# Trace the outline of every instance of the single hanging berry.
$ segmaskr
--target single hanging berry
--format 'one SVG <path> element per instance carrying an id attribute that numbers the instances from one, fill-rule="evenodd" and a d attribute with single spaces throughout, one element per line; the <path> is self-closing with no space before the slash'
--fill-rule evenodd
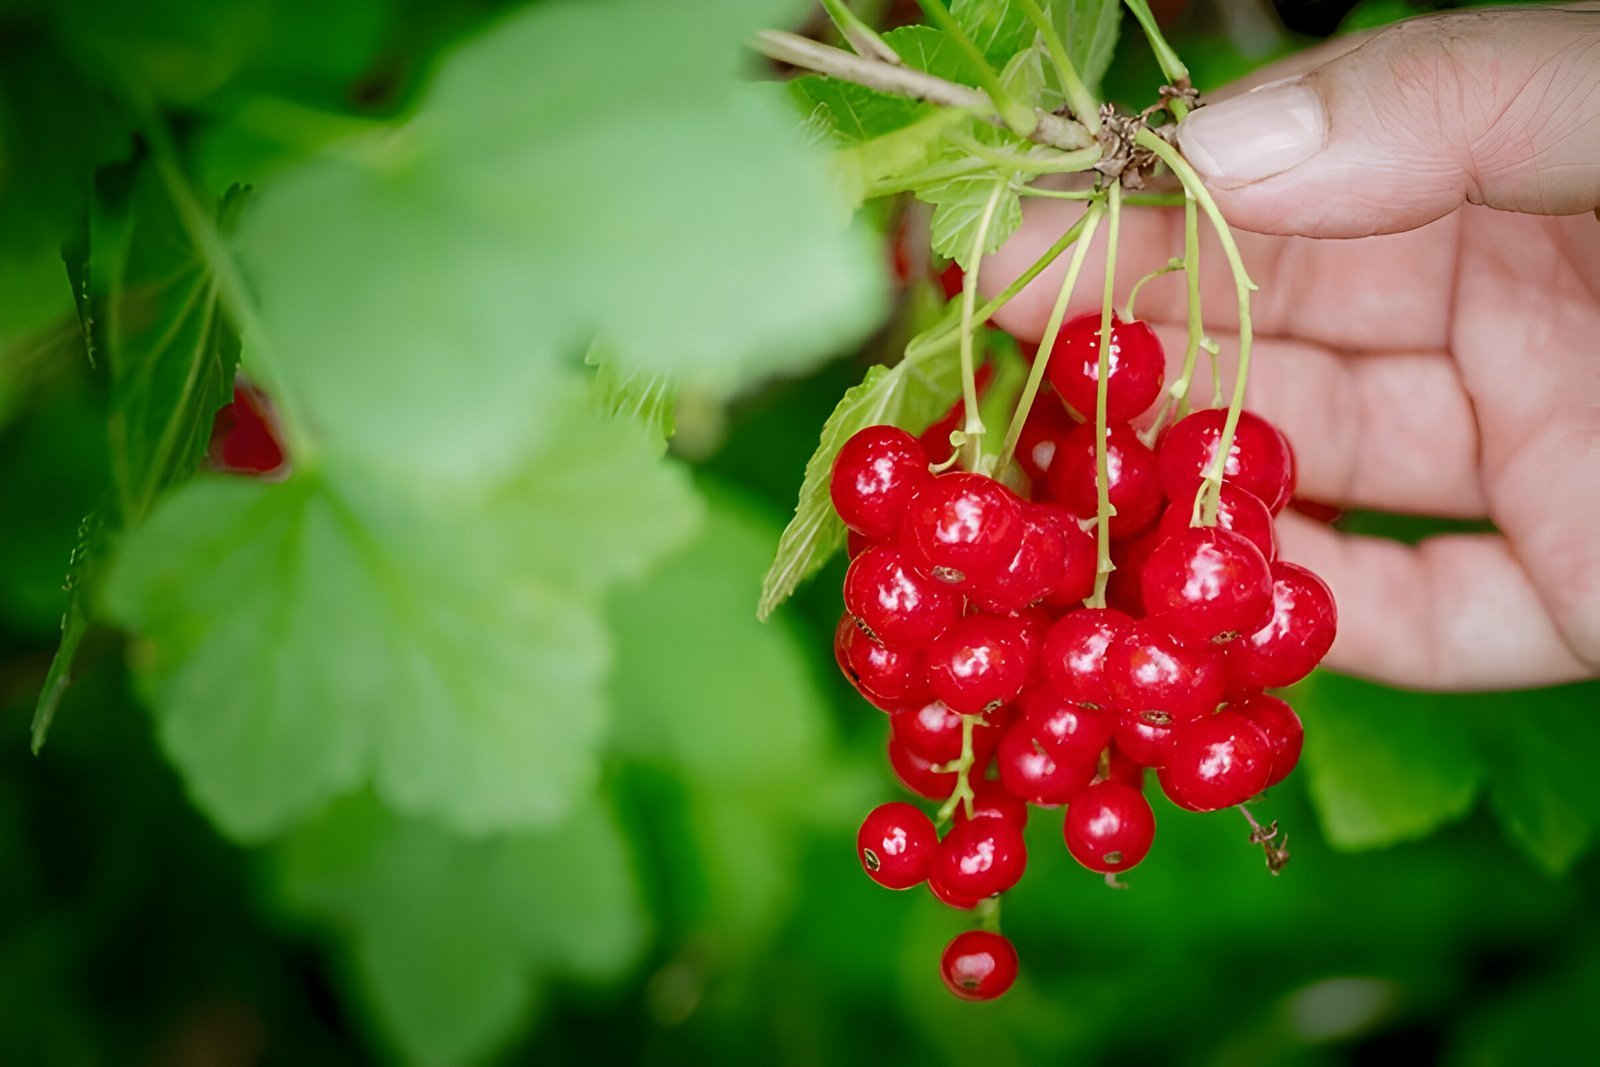
<path id="1" fill-rule="evenodd" d="M 928 871 L 938 847 L 937 833 L 929 816 L 907 802 L 891 802 L 879 806 L 868 814 L 857 834 L 857 853 L 864 870 L 873 881 L 889 889 L 902 890 L 916 886 L 926 880 Z"/>
<path id="2" fill-rule="evenodd" d="M 898 547 L 878 544 L 851 561 L 844 583 L 844 601 L 846 610 L 875 642 L 904 650 L 924 649 L 963 614 L 964 597 L 943 583 L 931 579 L 914 567 Z"/>
<path id="3" fill-rule="evenodd" d="M 1104 874 L 1125 872 L 1140 863 L 1148 853 L 1155 835 L 1156 827 L 1153 811 L 1142 793 L 1119 782 L 1103 781 L 1089 786 L 1073 797 L 1068 806 L 1063 829 L 1065 844 L 1072 857 L 1089 870 Z"/>
<path id="4" fill-rule="evenodd" d="M 895 537 L 912 498 L 921 487 L 931 479 L 927 456 L 915 437 L 899 427 L 873 424 L 858 431 L 841 448 L 834 461 L 830 482 L 830 493 L 835 509 L 847 527 L 874 541 L 886 541 Z"/>
<path id="5" fill-rule="evenodd" d="M 1109 422 L 1126 422 L 1147 411 L 1160 395 L 1165 379 L 1165 353 L 1150 325 L 1140 320 L 1124 320 L 1113 314 L 1108 358 L 1106 417 Z M 1081 314 L 1063 324 L 1046 367 L 1047 377 L 1063 401 L 1087 421 L 1096 418 L 1099 369 L 1101 312 Z"/>
<path id="6" fill-rule="evenodd" d="M 1307 676 L 1331 648 L 1337 629 L 1337 610 L 1331 591 L 1315 573 L 1296 564 L 1282 562 L 1272 565 L 1272 612 L 1262 626 L 1228 645 L 1227 656 L 1233 685 L 1243 688 L 1287 687 Z"/>
<path id="7" fill-rule="evenodd" d="M 983 476 L 959 471 L 936 476 L 913 499 L 902 531 L 902 543 L 914 564 L 941 582 L 959 586 L 981 582 L 1005 568 L 1013 559 L 1023 536 L 1023 502 L 999 482 Z"/>
<path id="8" fill-rule="evenodd" d="M 985 930 L 974 930 L 960 933 L 947 945 L 941 959 L 941 976 L 948 989 L 959 998 L 972 1001 L 992 1000 L 1004 994 L 1014 983 L 1019 967 L 1018 955 L 1012 943 L 1002 935 Z"/>
<path id="9" fill-rule="evenodd" d="M 984 818 L 971 820 L 952 826 L 941 843 L 930 870 L 930 878 L 955 899 L 975 902 L 1010 889 L 1020 880 L 1027 862 L 1026 848 L 1020 828 L 1005 819 Z"/>
<path id="10" fill-rule="evenodd" d="M 1255 495 L 1276 515 L 1292 498 L 1294 486 L 1294 459 L 1287 439 L 1273 424 L 1250 412 L 1242 410 L 1223 472 L 1224 483 L 1231 481 Z M 1161 482 L 1168 498 L 1178 506 L 1193 502 L 1204 474 L 1213 463 L 1227 414 L 1225 409 L 1206 409 L 1192 413 L 1169 428 L 1162 439 L 1158 456 Z"/>
<path id="11" fill-rule="evenodd" d="M 1137 433 L 1124 423 L 1114 423 L 1107 426 L 1107 464 L 1109 501 L 1116 511 L 1110 522 L 1111 535 L 1119 538 L 1132 536 L 1157 522 L 1163 505 L 1162 486 L 1155 455 L 1139 439 Z M 1091 516 L 1098 514 L 1097 464 L 1095 449 L 1096 431 L 1093 423 L 1085 423 L 1069 434 L 1056 454 L 1048 473 L 1048 487 L 1053 500 L 1082 515 Z"/>
<path id="12" fill-rule="evenodd" d="M 1252 720 L 1235 711 L 1224 710 L 1213 716 L 1181 725 L 1173 752 L 1158 776 L 1163 789 L 1174 803 L 1189 810 L 1205 812 L 1244 803 L 1266 788 L 1273 771 L 1273 751 L 1268 737 Z"/>
<path id="13" fill-rule="evenodd" d="M 1219 527 L 1187 527 L 1158 544 L 1146 562 L 1141 578 L 1142 601 L 1147 612 L 1183 640 L 1223 644 L 1254 631 L 1268 618 L 1272 607 L 1272 577 L 1265 556 L 1247 537 Z"/>

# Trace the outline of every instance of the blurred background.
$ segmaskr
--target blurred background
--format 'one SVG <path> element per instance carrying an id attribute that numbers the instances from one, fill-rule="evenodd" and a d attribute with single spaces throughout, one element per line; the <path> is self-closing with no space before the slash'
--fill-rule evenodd
<path id="1" fill-rule="evenodd" d="M 769 171 L 743 161 L 766 143 L 707 137 L 687 161 L 650 140 L 710 38 L 711 65 L 735 71 L 737 40 L 760 24 L 804 24 L 794 3 L 0 2 L 0 1065 L 345 1063 L 1589 1063 L 1600 1040 L 1600 686 L 1470 697 L 1409 694 L 1315 675 L 1292 696 L 1308 727 L 1301 768 L 1262 812 L 1288 830 L 1293 862 L 1274 879 L 1231 814 L 1189 815 L 1156 798 L 1159 832 L 1151 857 L 1113 892 L 1059 846 L 1059 820 L 1036 812 L 1021 887 L 1007 896 L 1005 925 L 1024 961 L 1018 986 L 994 1004 L 957 1003 L 941 988 L 937 953 L 964 919 L 924 894 L 872 886 L 855 864 L 850 841 L 863 812 L 900 792 L 882 758 L 886 726 L 832 664 L 842 566 L 837 560 L 767 624 L 754 620 L 762 579 L 824 419 L 935 297 L 932 264 L 895 281 L 873 219 L 843 252 L 786 231 L 828 217 L 810 185 L 778 206 L 718 192 L 712 174 L 763 182 Z M 532 678 L 469 658 L 525 624 L 480 577 L 448 569 L 483 546 L 443 521 L 447 499 L 521 448 L 548 459 L 550 441 L 529 434 L 515 405 L 532 410 L 582 365 L 576 327 L 551 338 L 545 376 L 518 377 L 530 336 L 555 314 L 534 295 L 504 291 L 491 272 L 640 196 L 633 223 L 683 208 L 694 226 L 623 231 L 590 258 L 562 250 L 550 275 L 611 281 L 610 300 L 640 302 L 639 322 L 595 316 L 622 353 L 682 383 L 664 466 L 597 430 L 562 431 L 607 460 L 527 489 L 509 535 L 550 557 L 506 566 L 579 569 L 611 548 L 606 533 L 639 548 L 580 589 L 553 580 L 566 658 L 594 662 L 569 700 L 568 678 Z M 387 722 L 382 654 L 339 647 L 339 636 L 378 624 L 343 614 L 340 600 L 300 604 L 291 556 L 245 553 L 287 496 L 361 472 L 360 484 L 398 489 L 364 517 L 449 581 L 418 586 L 468 672 L 486 672 L 484 707 L 588 724 L 568 734 L 511 739 L 552 756 L 478 793 L 489 755 L 430 778 L 429 752 L 449 749 L 423 719 Z M 279 339 L 310 337 L 305 357 L 253 362 L 249 329 L 242 361 L 282 397 L 304 396 L 293 475 L 189 478 L 225 398 L 239 341 L 194 308 L 239 295 L 202 237 L 221 232 L 264 295 Z M 1153 3 L 1203 90 L 1321 38 L 1452 5 L 1379 0 Z M 197 389 L 127 363 L 142 346 L 204 355 L 203 420 L 170 433 L 190 442 L 130 479 L 156 401 Z M 626 114 L 604 172 L 627 180 L 540 184 L 549 165 L 517 139 L 578 139 L 562 114 Z M 30 721 L 60 639 L 74 545 L 72 611 L 98 620 L 82 637 L 57 719 L 36 758 Z M 423 761 L 322 768 L 360 711 L 423 744 Z M 373 193 L 337 167 L 422 153 L 429 180 L 469 190 L 482 217 L 417 200 L 415 167 Z M 1142 104 L 1160 80 L 1136 32 L 1124 31 L 1104 91 Z M 266 725 L 221 738 L 193 727 L 201 711 L 236 707 L 293 718 L 295 748 Z M 530 179 L 528 217 L 494 215 L 505 188 L 477 180 L 498 159 Z M 427 114 L 483 117 L 469 137 L 437 121 L 407 139 L 393 125 L 430 101 Z M 442 373 L 410 334 L 471 338 L 474 348 Z M 479 261 L 447 227 L 503 224 L 511 236 Z M 334 657 L 326 663 L 255 620 L 257 599 Z M 1343 526 L 1399 537 L 1427 534 L 1417 519 L 1344 515 Z M 720 225 L 685 189 L 743 198 Z M 166 163 L 190 180 L 216 230 L 197 224 Z M 248 185 L 242 230 L 229 229 L 228 189 Z M 774 307 L 744 313 L 742 285 L 766 285 Z M 330 242 L 303 294 L 292 266 Z M 330 292 L 328 308 L 286 316 L 291 301 Z M 702 303 L 676 292 L 680 274 L 715 291 Z M 518 309 L 486 327 L 475 300 Z"/>

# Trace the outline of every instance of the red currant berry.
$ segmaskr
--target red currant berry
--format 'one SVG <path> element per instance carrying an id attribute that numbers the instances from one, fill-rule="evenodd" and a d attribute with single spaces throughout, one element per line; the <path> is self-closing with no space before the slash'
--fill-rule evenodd
<path id="1" fill-rule="evenodd" d="M 907 802 L 891 802 L 879 806 L 867 815 L 857 834 L 857 853 L 864 869 L 873 881 L 889 889 L 903 890 L 924 882 L 938 846 L 938 837 L 933 823 L 925 813 Z"/>
<path id="2" fill-rule="evenodd" d="M 1258 694 L 1240 701 L 1228 703 L 1227 710 L 1236 712 L 1253 722 L 1267 738 L 1272 752 L 1272 771 L 1264 788 L 1273 786 L 1284 780 L 1297 764 L 1302 750 L 1304 733 L 1301 720 L 1291 706 L 1282 700 L 1269 695 Z"/>
<path id="3" fill-rule="evenodd" d="M 1164 791 L 1178 805 L 1196 811 L 1212 811 L 1242 803 L 1265 789 L 1274 767 L 1271 741 L 1255 723 L 1237 711 L 1226 711 L 1180 726 L 1172 754 L 1158 776 Z"/>
<path id="4" fill-rule="evenodd" d="M 971 583 L 970 595 L 976 604 L 988 611 L 1004 614 L 1020 611 L 1036 603 L 1062 586 L 1066 574 L 1069 545 L 1067 531 L 1063 529 L 1057 516 L 1042 506 L 1024 504 L 1022 534 L 1015 553 L 1006 566 L 982 581 Z"/>
<path id="5" fill-rule="evenodd" d="M 830 490 L 835 509 L 846 526 L 877 542 L 894 538 L 912 498 L 931 478 L 926 454 L 915 437 L 899 427 L 873 424 L 857 432 L 841 447 L 832 467 Z"/>
<path id="6" fill-rule="evenodd" d="M 960 617 L 964 609 L 964 598 L 945 584 L 931 579 L 912 566 L 900 548 L 878 544 L 851 561 L 844 583 L 844 607 L 877 643 L 911 651 L 925 648 Z"/>
<path id="7" fill-rule="evenodd" d="M 1055 759 L 1068 763 L 1093 764 L 1111 740 L 1114 717 L 1105 711 L 1088 708 L 1062 697 L 1051 685 L 1034 685 L 1024 690 L 1017 703 L 1022 713 L 1022 722 L 1037 742 Z"/>
<path id="8" fill-rule="evenodd" d="M 976 901 L 1008 890 L 1021 878 L 1027 862 L 1026 849 L 1021 829 L 1004 819 L 986 818 L 970 820 L 951 827 L 939 847 L 929 874 L 955 899 Z"/>
<path id="9" fill-rule="evenodd" d="M 1062 442 L 1077 425 L 1054 393 L 1047 390 L 1041 390 L 1025 422 L 1018 440 L 1016 455 L 1017 460 L 1034 484 L 1036 490 L 1043 488 L 1047 473 Z"/>
<path id="10" fill-rule="evenodd" d="M 1001 782 L 1009 792 L 1036 806 L 1053 807 L 1066 803 L 1095 777 L 1096 761 L 1069 762 L 1052 756 L 1033 734 L 1025 719 L 1012 724 L 1003 734 L 996 753 L 996 763 Z"/>
<path id="11" fill-rule="evenodd" d="M 947 764 L 960 759 L 963 747 L 963 718 L 939 700 L 933 700 L 919 706 L 905 707 L 890 714 L 892 736 L 911 754 L 935 764 Z M 1000 732 L 995 726 L 975 721 L 972 732 L 972 741 L 975 757 L 980 765 L 986 762 L 998 743 Z"/>
<path id="12" fill-rule="evenodd" d="M 925 659 L 922 654 L 881 646 L 868 639 L 847 613 L 841 619 L 835 635 L 835 655 L 842 672 L 863 697 L 881 710 L 890 711 L 920 702 L 928 695 Z"/>
<path id="13" fill-rule="evenodd" d="M 1125 540 L 1114 542 L 1111 549 L 1111 557 L 1114 568 L 1108 579 L 1106 592 L 1108 605 L 1136 618 L 1146 615 L 1141 586 L 1143 569 L 1151 554 L 1165 536 L 1159 526 Z"/>
<path id="14" fill-rule="evenodd" d="M 952 260 L 938 274 L 938 282 L 947 300 L 952 300 L 962 293 L 964 284 L 964 273 L 959 264 Z"/>
<path id="15" fill-rule="evenodd" d="M 235 379 L 232 402 L 217 411 L 208 448 L 208 461 L 217 469 L 241 474 L 266 475 L 276 472 L 284 465 L 285 457 L 270 404 L 264 393 L 241 379 Z"/>
<path id="16" fill-rule="evenodd" d="M 1133 623 L 1129 616 L 1113 609 L 1082 609 L 1070 612 L 1057 621 L 1047 633 L 1041 655 L 1047 680 L 1063 698 L 1094 709 L 1111 707 L 1111 698 L 1105 682 L 1104 667 L 1107 650 Z"/>
<path id="17" fill-rule="evenodd" d="M 972 818 L 1002 818 L 1012 823 L 1020 830 L 1026 826 L 1028 815 L 1027 803 L 1006 789 L 999 779 L 972 779 L 971 784 L 974 796 L 972 802 Z M 958 824 L 967 820 L 966 804 L 957 804 L 953 821 Z"/>
<path id="18" fill-rule="evenodd" d="M 1187 527 L 1158 544 L 1147 561 L 1141 579 L 1144 606 L 1152 617 L 1158 617 L 1173 634 L 1187 641 L 1223 644 L 1256 629 L 1267 618 L 1272 606 L 1272 576 L 1262 552 L 1243 535 L 1215 527 Z"/>
<path id="19" fill-rule="evenodd" d="M 1114 729 L 1114 752 L 1119 753 L 1132 763 L 1141 767 L 1160 767 L 1165 765 L 1171 756 L 1177 739 L 1177 724 L 1159 724 L 1150 722 L 1136 714 L 1124 713 L 1118 716 Z"/>
<path id="20" fill-rule="evenodd" d="M 1155 456 L 1126 423 L 1113 423 L 1107 428 L 1107 468 L 1110 502 L 1117 511 L 1110 524 L 1111 535 L 1121 538 L 1136 534 L 1157 521 L 1163 504 L 1162 489 Z M 1098 513 L 1097 471 L 1094 423 L 1085 423 L 1068 434 L 1055 456 L 1048 473 L 1049 488 L 1053 500 L 1080 514 L 1092 516 Z"/>
<path id="21" fill-rule="evenodd" d="M 1310 570 L 1292 563 L 1280 562 L 1272 566 L 1272 604 L 1270 617 L 1264 625 L 1229 645 L 1227 651 L 1231 676 L 1235 686 L 1256 688 L 1288 686 L 1308 675 L 1332 646 L 1337 627 L 1336 606 L 1328 586 Z"/>
<path id="22" fill-rule="evenodd" d="M 1272 515 L 1263 502 L 1248 491 L 1230 482 L 1225 482 L 1221 486 L 1216 526 L 1247 537 L 1263 553 L 1269 564 L 1276 559 L 1278 550 L 1276 531 Z M 1193 500 L 1173 502 L 1163 514 L 1158 527 L 1163 536 L 1175 535 L 1190 527 L 1193 510 Z"/>
<path id="23" fill-rule="evenodd" d="M 929 684 L 934 696 L 960 714 L 982 714 L 1012 700 L 1020 693 L 1030 674 L 1032 659 L 1025 632 L 1027 624 L 1022 618 L 975 615 L 959 619 L 940 635 L 929 648 L 927 657 Z"/>
<path id="24" fill-rule="evenodd" d="M 1136 790 L 1142 791 L 1145 783 L 1145 766 L 1124 753 L 1121 748 L 1114 744 L 1108 748 L 1104 774 L 1102 780 L 1120 783 Z"/>
<path id="25" fill-rule="evenodd" d="M 1241 413 L 1223 475 L 1225 481 L 1231 481 L 1258 497 L 1275 516 L 1293 495 L 1293 457 L 1286 437 L 1266 420 L 1247 411 Z M 1227 413 L 1224 409 L 1207 409 L 1195 412 L 1173 425 L 1162 439 L 1159 456 L 1160 480 L 1168 497 L 1179 506 L 1192 502 L 1199 489 L 1202 475 L 1214 461 Z"/>
<path id="26" fill-rule="evenodd" d="M 910 752 L 891 735 L 888 745 L 888 757 L 890 765 L 899 781 L 912 793 L 929 799 L 944 800 L 955 790 L 959 775 L 954 771 L 939 771 L 937 765 Z"/>
<path id="27" fill-rule="evenodd" d="M 1136 621 L 1105 653 L 1105 679 L 1114 706 L 1157 726 L 1200 718 L 1213 712 L 1224 696 L 1227 685 L 1226 663 L 1219 648 L 1184 644 L 1156 620 Z"/>
<path id="28" fill-rule="evenodd" d="M 1044 504 L 1037 507 L 1055 520 L 1062 534 L 1064 551 L 1063 564 L 1058 584 L 1044 600 L 1044 604 L 1058 608 L 1075 609 L 1093 593 L 1097 564 L 1097 544 L 1092 527 L 1086 528 L 1079 516 L 1060 505 Z"/>
<path id="29" fill-rule="evenodd" d="M 941 975 L 946 986 L 958 998 L 971 1001 L 989 1001 L 1003 995 L 1015 981 L 1019 966 L 1018 955 L 1012 943 L 1002 935 L 984 930 L 974 930 L 960 933 L 947 945 L 941 959 Z"/>
<path id="30" fill-rule="evenodd" d="M 913 500 L 903 528 L 902 541 L 912 559 L 933 577 L 948 583 L 980 582 L 1006 567 L 1016 554 L 1024 529 L 1022 502 L 1000 482 L 980 475 L 954 471 L 932 479 Z"/>
<path id="31" fill-rule="evenodd" d="M 1064 837 L 1068 853 L 1087 869 L 1101 874 L 1118 873 L 1131 869 L 1144 859 L 1153 843 L 1156 827 L 1153 811 L 1140 791 L 1116 782 L 1106 781 L 1090 785 L 1074 796 L 1069 804 L 1064 823 Z"/>
<path id="32" fill-rule="evenodd" d="M 1113 315 L 1107 356 L 1106 413 L 1107 421 L 1129 421 L 1146 411 L 1160 395 L 1165 377 L 1165 353 L 1150 325 L 1140 320 L 1127 321 Z M 1092 312 L 1077 316 L 1063 324 L 1045 369 L 1049 380 L 1064 402 L 1088 420 L 1096 416 L 1099 372 L 1101 312 Z"/>

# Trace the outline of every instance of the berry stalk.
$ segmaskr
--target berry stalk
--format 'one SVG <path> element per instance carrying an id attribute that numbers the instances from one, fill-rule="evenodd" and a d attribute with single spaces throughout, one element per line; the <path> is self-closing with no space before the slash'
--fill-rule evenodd
<path id="1" fill-rule="evenodd" d="M 981 454 L 981 441 L 985 428 L 982 422 L 976 383 L 974 348 L 975 323 L 974 316 L 979 272 L 989 232 L 1005 185 L 1004 181 L 996 181 L 980 217 L 970 256 L 970 265 L 963 277 L 961 338 L 960 351 L 965 417 L 961 447 L 962 464 L 968 471 L 977 471 Z"/>
<path id="2" fill-rule="evenodd" d="M 1096 527 L 1097 559 L 1094 591 L 1087 604 L 1090 608 L 1106 607 L 1106 586 L 1113 567 L 1110 557 L 1110 521 L 1115 512 L 1109 498 L 1110 484 L 1107 455 L 1108 435 L 1107 402 L 1110 368 L 1116 253 L 1118 248 L 1121 204 L 1120 181 L 1112 181 L 1108 187 L 1107 204 L 1108 229 L 1106 261 L 1098 353 L 1095 424 L 1096 428 L 1095 447 L 1097 503 Z"/>
<path id="3" fill-rule="evenodd" d="M 941 807 L 935 819 L 936 824 L 943 825 L 952 818 L 958 805 L 963 805 L 968 819 L 973 817 L 974 793 L 970 783 L 970 772 L 976 760 L 973 744 L 973 729 L 982 717 L 977 715 L 962 715 L 962 747 L 961 754 L 953 768 L 957 775 L 957 782 L 950 796 Z"/>

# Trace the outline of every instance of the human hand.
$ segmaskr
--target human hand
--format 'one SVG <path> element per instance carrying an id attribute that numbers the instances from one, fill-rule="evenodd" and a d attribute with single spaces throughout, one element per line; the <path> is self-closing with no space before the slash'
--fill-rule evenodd
<path id="1" fill-rule="evenodd" d="M 1325 576 L 1338 598 L 1341 628 L 1327 665 L 1405 687 L 1465 690 L 1552 684 L 1600 675 L 1600 220 L 1600 9 L 1463 12 L 1406 22 L 1263 71 L 1250 92 L 1222 93 L 1179 126 L 1180 145 L 1239 234 L 1244 262 L 1261 288 L 1252 308 L 1257 344 L 1246 404 L 1286 429 L 1298 452 L 1300 495 L 1349 507 L 1492 520 L 1499 534 L 1435 536 L 1415 546 L 1347 535 L 1288 512 L 1279 520 L 1284 554 Z M 993 294 L 1036 258 L 1082 210 L 1071 201 L 1033 200 L 1018 234 L 982 265 L 979 286 Z M 1182 249 L 1182 212 L 1136 208 L 1125 213 L 1118 259 L 1118 293 Z M 1232 282 L 1214 240 L 1202 245 L 1202 292 L 1209 334 L 1222 344 L 1224 378 L 1238 321 Z M 1171 358 L 1184 350 L 1185 293 L 1180 275 L 1170 275 L 1141 290 L 1137 313 L 1157 326 Z M 997 314 L 998 324 L 1031 341 L 1039 337 L 1061 281 L 1064 258 Z M 1080 282 L 1073 307 L 1096 305 L 1097 284 Z M 1082 278 L 1095 279 L 1104 258 L 1092 253 Z"/>

